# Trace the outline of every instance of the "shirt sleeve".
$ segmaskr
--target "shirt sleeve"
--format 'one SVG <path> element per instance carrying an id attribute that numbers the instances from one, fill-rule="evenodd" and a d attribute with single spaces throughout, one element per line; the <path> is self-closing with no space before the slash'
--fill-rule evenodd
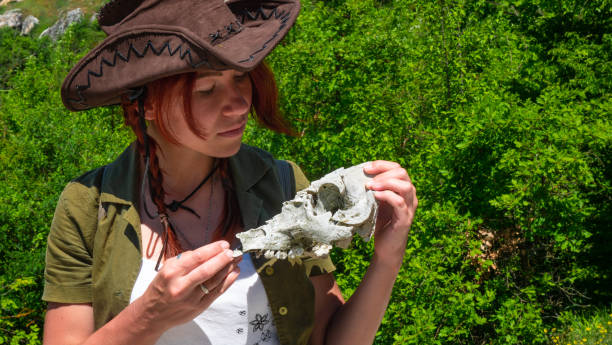
<path id="1" fill-rule="evenodd" d="M 70 303 L 90 303 L 92 299 L 91 289 L 92 275 L 92 248 L 87 245 L 92 243 L 92 238 L 97 227 L 97 212 L 98 206 L 96 198 L 88 188 L 81 184 L 72 181 L 63 191 L 58 202 L 48 237 L 44 277 L 45 283 L 42 299 L 49 302 Z"/>
<path id="2" fill-rule="evenodd" d="M 326 274 L 334 272 L 336 268 L 329 256 L 323 258 L 311 258 L 303 260 L 304 265 L 308 276 L 314 276 Z M 291 161 L 287 161 L 291 166 L 293 170 L 294 176 L 295 181 L 296 191 L 299 191 L 308 187 L 310 183 L 301 169 L 298 165 Z"/>

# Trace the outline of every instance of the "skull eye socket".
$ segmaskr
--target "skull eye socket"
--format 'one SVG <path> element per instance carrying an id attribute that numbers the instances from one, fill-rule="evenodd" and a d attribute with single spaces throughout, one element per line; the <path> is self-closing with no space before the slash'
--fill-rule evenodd
<path id="1" fill-rule="evenodd" d="M 321 208 L 325 211 L 329 211 L 333 214 L 339 209 L 343 208 L 344 205 L 343 198 L 338 187 L 333 184 L 323 184 L 319 189 L 317 195 L 318 195 L 317 206 L 316 208 Z"/>

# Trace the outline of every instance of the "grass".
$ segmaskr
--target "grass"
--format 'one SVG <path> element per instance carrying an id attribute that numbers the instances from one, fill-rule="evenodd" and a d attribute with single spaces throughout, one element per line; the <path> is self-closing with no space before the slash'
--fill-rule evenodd
<path id="1" fill-rule="evenodd" d="M 568 313 L 561 316 L 560 319 L 562 329 L 553 328 L 545 331 L 551 344 L 572 345 L 608 345 L 612 344 L 612 307 L 599 309 L 593 313 L 582 315 Z"/>

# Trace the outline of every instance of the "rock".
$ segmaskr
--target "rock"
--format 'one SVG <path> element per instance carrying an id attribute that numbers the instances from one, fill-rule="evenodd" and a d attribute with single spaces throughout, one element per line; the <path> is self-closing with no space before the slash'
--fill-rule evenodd
<path id="1" fill-rule="evenodd" d="M 51 40 L 56 41 L 66 30 L 71 24 L 76 23 L 82 20 L 83 16 L 83 12 L 80 8 L 76 8 L 76 9 L 69 11 L 66 15 L 61 18 L 53 25 L 45 30 L 40 34 L 39 38 L 46 36 L 50 36 Z"/>
<path id="2" fill-rule="evenodd" d="M 36 17 L 30 15 L 23 19 L 23 15 L 20 9 L 14 9 L 6 12 L 0 16 L 0 28 L 5 27 L 9 27 L 13 29 L 21 31 L 21 35 L 25 35 L 29 34 L 34 27 L 40 22 Z"/>
<path id="3" fill-rule="evenodd" d="M 20 2 L 24 0 L 3 0 L 1 1 L 0 2 L 0 6 L 8 5 L 9 3 L 16 2 Z"/>
<path id="4" fill-rule="evenodd" d="M 28 35 L 32 30 L 39 22 L 39 20 L 35 17 L 31 15 L 30 15 L 24 19 L 21 26 L 21 35 Z"/>
<path id="5" fill-rule="evenodd" d="M 19 30 L 21 29 L 23 15 L 20 9 L 13 9 L 15 10 L 10 10 L 1 15 L 0 16 L 0 28 L 8 27 Z"/>

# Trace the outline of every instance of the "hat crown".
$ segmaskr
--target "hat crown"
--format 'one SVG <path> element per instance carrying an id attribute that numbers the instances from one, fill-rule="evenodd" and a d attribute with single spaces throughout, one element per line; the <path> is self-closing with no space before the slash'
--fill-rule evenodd
<path id="1" fill-rule="evenodd" d="M 164 26 L 180 28 L 191 31 L 198 36 L 205 37 L 219 29 L 237 21 L 234 15 L 223 0 L 116 0 L 110 2 L 101 9 L 99 23 L 103 31 L 109 36 L 121 32 L 132 31 L 137 32 L 139 27 L 143 28 L 163 24 Z"/>
<path id="2" fill-rule="evenodd" d="M 102 29 L 108 34 L 109 34 L 108 30 L 118 23 L 129 14 L 133 12 L 136 8 L 142 4 L 144 0 L 135 0 L 131 1 L 127 0 L 116 0 L 108 3 L 102 7 L 99 11 L 99 17 L 98 22 Z"/>

